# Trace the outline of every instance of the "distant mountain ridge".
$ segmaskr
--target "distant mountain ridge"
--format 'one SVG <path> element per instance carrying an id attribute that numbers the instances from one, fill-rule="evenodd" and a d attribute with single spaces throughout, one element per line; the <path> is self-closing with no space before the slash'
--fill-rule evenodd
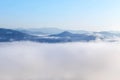
<path id="1" fill-rule="evenodd" d="M 21 30 L 16 30 L 10 29 L 0 28 L 0 42 L 5 42 L 20 41 L 32 41 L 39 42 L 52 43 L 67 42 L 82 42 L 80 41 L 85 42 L 94 41 L 98 39 L 104 41 L 113 41 L 113 42 L 120 38 L 120 33 L 118 32 L 106 32 L 108 31 L 94 32 L 84 31 L 80 34 L 81 33 L 72 33 L 68 31 L 64 31 L 60 33 L 55 34 L 51 34 L 45 35 L 47 34 L 42 34 L 42 36 L 39 36 L 34 34 L 34 35 L 31 33 L 25 32 L 24 30 L 20 31 Z M 38 31 L 41 35 L 41 31 L 40 33 L 38 29 Z"/>
<path id="2" fill-rule="evenodd" d="M 46 35 L 53 34 L 58 34 L 63 32 L 66 31 L 73 33 L 76 33 L 81 34 L 88 33 L 88 31 L 80 30 L 65 30 L 57 28 L 31 28 L 27 29 L 19 28 L 20 29 L 15 29 L 15 30 L 27 33 L 32 34 L 37 34 L 35 35 L 39 34 L 37 35 L 42 34 L 48 34 Z M 89 31 L 89 33 L 90 33 L 90 32 Z"/>
<path id="3" fill-rule="evenodd" d="M 95 37 L 93 36 L 88 36 L 83 34 L 79 35 L 81 34 L 75 34 L 65 31 L 59 34 L 44 36 L 37 36 L 21 32 L 16 30 L 8 29 L 0 28 L 0 42 L 4 42 L 15 41 L 29 41 L 44 42 L 51 43 L 62 42 L 66 42 L 81 41 L 88 41 L 95 40 Z"/>

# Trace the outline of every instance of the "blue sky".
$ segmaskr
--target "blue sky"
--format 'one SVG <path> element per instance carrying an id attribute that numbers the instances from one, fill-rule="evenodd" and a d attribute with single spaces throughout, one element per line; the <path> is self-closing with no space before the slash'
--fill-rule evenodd
<path id="1" fill-rule="evenodd" d="M 66 29 L 74 29 L 93 30 L 120 30 L 120 0 L 0 0 L 0 27 L 17 28 L 23 27 L 24 28 L 33 28 L 50 27 L 54 27 Z"/>

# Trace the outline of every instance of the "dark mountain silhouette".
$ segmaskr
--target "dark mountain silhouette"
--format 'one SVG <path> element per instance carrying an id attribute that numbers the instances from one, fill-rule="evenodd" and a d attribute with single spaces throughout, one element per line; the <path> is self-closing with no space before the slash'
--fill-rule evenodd
<path id="1" fill-rule="evenodd" d="M 25 33 L 14 30 L 8 29 L 0 28 L 0 42 L 3 42 L 14 41 L 27 40 L 33 37 L 34 36 L 29 35 Z"/>

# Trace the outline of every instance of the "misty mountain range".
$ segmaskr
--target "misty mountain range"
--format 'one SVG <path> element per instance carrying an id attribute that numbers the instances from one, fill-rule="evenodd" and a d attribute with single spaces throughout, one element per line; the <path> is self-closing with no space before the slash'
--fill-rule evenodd
<path id="1" fill-rule="evenodd" d="M 97 32 L 86 31 L 78 30 L 74 31 L 76 30 L 63 30 L 55 28 L 49 28 L 33 29 L 10 29 L 0 28 L 0 42 L 6 42 L 21 41 L 32 41 L 39 42 L 52 43 L 67 42 L 86 42 L 99 40 L 103 41 L 114 42 L 119 41 L 120 36 L 120 32 L 105 31 Z"/>

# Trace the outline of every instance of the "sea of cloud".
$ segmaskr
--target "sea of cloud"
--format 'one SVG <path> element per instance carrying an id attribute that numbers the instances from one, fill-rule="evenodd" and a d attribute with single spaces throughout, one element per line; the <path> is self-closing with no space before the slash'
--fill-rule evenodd
<path id="1" fill-rule="evenodd" d="M 24 42 L 12 42 L 10 43 L 0 43 L 0 80 L 120 80 L 120 43 L 95 42 L 81 43 L 68 43 L 50 44 L 44 43 Z"/>

